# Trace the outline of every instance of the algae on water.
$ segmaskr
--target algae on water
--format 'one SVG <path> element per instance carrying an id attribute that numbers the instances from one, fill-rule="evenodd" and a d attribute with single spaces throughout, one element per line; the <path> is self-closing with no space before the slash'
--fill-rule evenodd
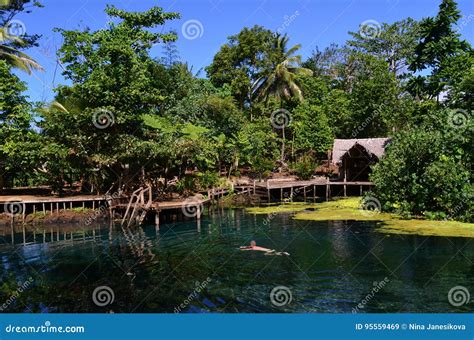
<path id="1" fill-rule="evenodd" d="M 247 212 L 255 214 L 295 213 L 294 219 L 301 220 L 323 221 L 340 220 L 369 221 L 379 221 L 376 231 L 389 234 L 409 234 L 429 236 L 470 237 L 474 238 L 474 224 L 454 221 L 435 221 L 419 219 L 401 219 L 397 214 L 365 210 L 361 208 L 361 198 L 357 197 L 343 198 L 332 201 L 319 203 L 305 203 L 301 202 L 262 207 L 247 208 Z"/>

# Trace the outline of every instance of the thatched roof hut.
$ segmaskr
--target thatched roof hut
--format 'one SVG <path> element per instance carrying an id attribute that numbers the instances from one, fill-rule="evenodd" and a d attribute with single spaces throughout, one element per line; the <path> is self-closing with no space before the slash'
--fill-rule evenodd
<path id="1" fill-rule="evenodd" d="M 369 138 L 367 139 L 335 139 L 333 146 L 332 153 L 331 164 L 339 168 L 339 178 L 349 181 L 367 181 L 370 173 L 370 166 L 378 162 L 383 155 L 386 147 L 390 140 L 389 138 Z"/>

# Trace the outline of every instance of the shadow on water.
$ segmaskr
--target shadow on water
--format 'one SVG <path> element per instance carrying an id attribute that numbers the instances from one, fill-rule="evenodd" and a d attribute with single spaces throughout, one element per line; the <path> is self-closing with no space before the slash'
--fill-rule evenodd
<path id="1" fill-rule="evenodd" d="M 474 247 L 467 238 L 426 237 L 409 235 L 388 235 L 376 232 L 378 223 L 348 221 L 316 222 L 292 220 L 292 214 L 264 215 L 251 215 L 240 209 L 212 210 L 199 221 L 191 220 L 164 223 L 158 231 L 153 225 L 138 228 L 98 225 L 86 227 L 71 226 L 39 227 L 23 227 L 0 233 L 1 272 L 0 307 L 3 312 L 290 312 L 352 313 L 356 312 L 473 312 L 473 303 L 455 307 L 448 302 L 448 292 L 454 286 L 474 287 Z M 286 252 L 291 256 L 268 256 L 262 253 L 237 250 L 239 246 L 248 244 L 252 240 L 265 247 Z M 105 302 L 93 292 L 105 285 L 111 293 Z"/>

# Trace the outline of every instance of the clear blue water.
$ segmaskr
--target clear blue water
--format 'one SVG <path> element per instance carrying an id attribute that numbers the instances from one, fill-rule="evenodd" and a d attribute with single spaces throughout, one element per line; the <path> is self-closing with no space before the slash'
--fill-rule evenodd
<path id="1" fill-rule="evenodd" d="M 141 228 L 123 229 L 119 226 L 71 227 L 60 226 L 33 231 L 29 229 L 15 231 L 14 238 L 7 232 L 0 236 L 1 280 L 0 301 L 6 301 L 30 276 L 33 282 L 8 304 L 5 312 L 227 312 L 301 312 L 350 313 L 360 304 L 359 312 L 474 312 L 474 302 L 456 307 L 448 302 L 448 293 L 453 286 L 465 286 L 474 296 L 474 244 L 467 238 L 428 237 L 400 235 L 387 235 L 377 232 L 378 224 L 352 221 L 318 222 L 294 221 L 291 214 L 265 215 L 251 215 L 240 209 L 217 210 L 205 215 L 199 224 L 193 220 L 163 223 L 158 231 L 152 225 Z M 259 245 L 286 252 L 291 256 L 267 256 L 262 253 L 237 250 L 239 246 L 248 244 L 253 239 Z M 99 307 L 92 298 L 94 290 L 102 286 L 110 287 L 114 296 L 113 302 Z M 272 303 L 271 290 L 279 286 L 286 286 L 291 294 L 291 301 L 281 306 Z"/>

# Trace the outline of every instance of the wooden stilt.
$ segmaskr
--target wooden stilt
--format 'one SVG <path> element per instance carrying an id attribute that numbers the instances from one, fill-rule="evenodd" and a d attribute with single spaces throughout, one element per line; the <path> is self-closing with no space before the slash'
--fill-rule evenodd
<path id="1" fill-rule="evenodd" d="M 37 205 L 33 204 L 33 214 L 37 213 L 36 212 L 36 206 Z"/>
<path id="2" fill-rule="evenodd" d="M 291 188 L 290 197 L 290 201 L 293 201 L 293 197 L 294 193 L 293 186 Z"/>
<path id="3" fill-rule="evenodd" d="M 53 203 L 51 203 L 50 206 L 51 209 L 50 210 L 52 216 L 54 212 L 53 206 Z"/>
<path id="4" fill-rule="evenodd" d="M 56 203 L 56 207 L 57 215 L 59 215 L 59 203 Z"/>
<path id="5" fill-rule="evenodd" d="M 329 199 L 329 184 L 326 184 L 326 201 L 330 200 Z"/>
<path id="6" fill-rule="evenodd" d="M 316 197 L 316 185 L 313 185 L 313 198 L 315 201 Z"/>
<path id="7" fill-rule="evenodd" d="M 72 200 L 70 203 L 70 208 L 72 211 L 73 205 Z"/>
<path id="8" fill-rule="evenodd" d="M 63 202 L 63 210 L 66 210 L 66 204 L 67 203 Z"/>
<path id="9" fill-rule="evenodd" d="M 283 188 L 281 188 L 280 191 L 280 200 L 283 201 Z"/>
<path id="10" fill-rule="evenodd" d="M 159 211 L 156 211 L 155 216 L 155 227 L 158 231 L 160 228 L 160 222 Z"/>
<path id="11" fill-rule="evenodd" d="M 46 214 L 45 203 L 42 203 L 43 213 L 45 216 Z"/>
<path id="12" fill-rule="evenodd" d="M 361 184 L 360 186 L 360 196 L 362 196 L 363 191 L 363 187 Z"/>
<path id="13" fill-rule="evenodd" d="M 344 181 L 344 197 L 347 197 L 347 186 Z"/>

